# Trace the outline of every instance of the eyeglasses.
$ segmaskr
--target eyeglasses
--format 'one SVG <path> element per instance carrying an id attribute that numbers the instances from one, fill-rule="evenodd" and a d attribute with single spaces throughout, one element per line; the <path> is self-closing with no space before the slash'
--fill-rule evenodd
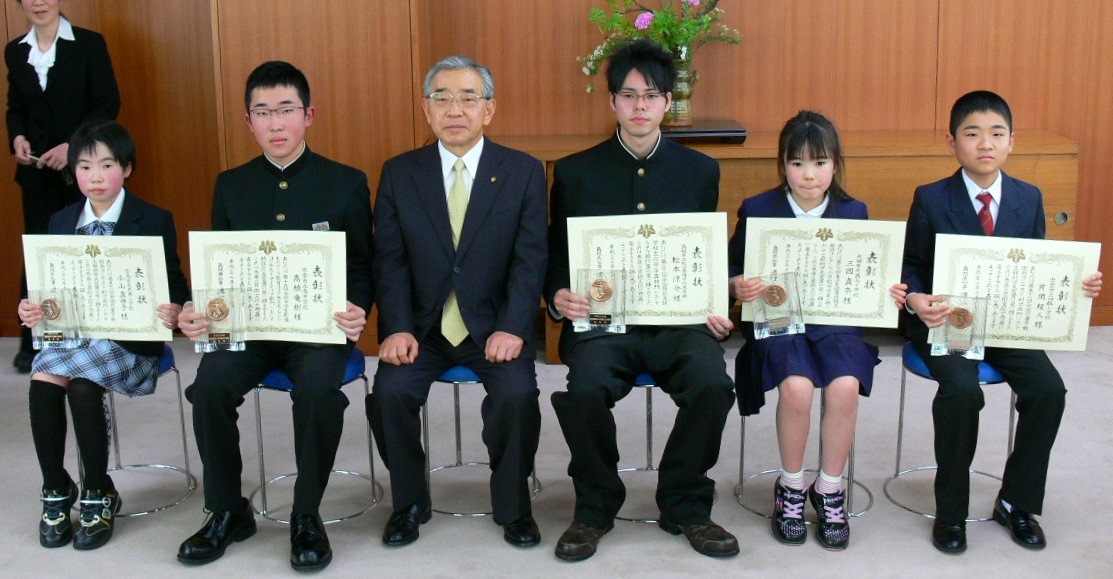
<path id="1" fill-rule="evenodd" d="M 257 108 L 249 111 L 250 119 L 257 121 L 265 121 L 269 120 L 273 117 L 283 121 L 288 119 L 298 111 L 306 109 L 304 106 L 284 106 L 274 109 Z"/>
<path id="2" fill-rule="evenodd" d="M 648 92 L 641 94 L 631 91 L 621 91 L 615 94 L 617 100 L 621 103 L 630 106 L 635 105 L 638 101 L 644 99 L 646 106 L 652 106 L 663 103 L 666 95 L 659 92 Z"/>
<path id="3" fill-rule="evenodd" d="M 426 98 L 432 103 L 434 107 L 441 110 L 445 110 L 449 109 L 454 101 L 463 109 L 468 110 L 473 110 L 477 108 L 482 101 L 490 100 L 489 98 L 466 92 L 459 94 L 454 94 L 447 92 L 437 92 L 428 95 Z"/>

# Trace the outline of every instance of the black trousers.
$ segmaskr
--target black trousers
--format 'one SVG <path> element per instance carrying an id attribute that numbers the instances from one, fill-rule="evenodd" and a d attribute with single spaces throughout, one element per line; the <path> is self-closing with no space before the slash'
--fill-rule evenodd
<path id="1" fill-rule="evenodd" d="M 331 472 L 343 429 L 343 415 L 349 399 L 340 391 L 348 357 L 355 344 L 323 345 L 270 341 L 250 341 L 243 352 L 220 351 L 205 354 L 201 360 L 195 381 L 186 391 L 186 396 L 193 406 L 194 431 L 204 470 L 205 507 L 210 510 L 232 510 L 240 507 L 242 463 L 239 444 L 238 411 L 248 393 L 272 370 L 281 368 L 295 385 L 290 394 L 293 404 L 293 429 L 298 476 L 295 482 L 293 512 L 299 514 L 317 514 Z"/>
<path id="2" fill-rule="evenodd" d="M 572 455 L 567 473 L 572 477 L 576 494 L 575 520 L 596 528 L 610 528 L 625 499 L 625 488 L 617 472 L 619 453 L 616 442 L 616 427 L 611 408 L 631 391 L 636 374 L 647 371 L 678 406 L 678 412 L 660 461 L 656 499 L 662 518 L 680 525 L 698 524 L 710 520 L 715 484 L 705 473 L 717 463 L 726 418 L 734 401 L 733 382 L 726 373 L 723 349 L 710 335 L 691 329 L 641 327 L 628 329 L 627 334 L 606 336 L 576 343 L 561 354 L 569 367 L 567 392 L 554 392 L 551 400 Z"/>
<path id="3" fill-rule="evenodd" d="M 1004 375 L 1010 387 L 1016 392 L 1018 417 L 1013 451 L 1007 460 L 1002 479 L 1001 497 L 1015 508 L 1037 514 L 1042 512 L 1051 449 L 1055 441 L 1065 406 L 1066 390 L 1062 379 L 1044 351 L 986 347 L 985 360 Z M 978 382 L 977 362 L 958 356 L 931 356 L 925 333 L 913 330 L 912 341 L 938 383 L 938 390 L 933 402 L 934 446 L 938 469 L 935 480 L 936 515 L 940 521 L 952 523 L 969 517 L 969 469 L 976 450 L 980 409 L 984 408 L 984 393 Z"/>
<path id="4" fill-rule="evenodd" d="M 422 446 L 419 410 L 427 398 L 433 381 L 447 370 L 457 365 L 467 366 L 479 376 L 487 394 L 481 405 L 482 438 L 487 448 L 491 467 L 490 489 L 495 523 L 506 524 L 531 514 L 529 476 L 533 471 L 540 430 L 539 390 L 532 356 L 501 363 L 487 362 L 482 349 L 470 337 L 454 348 L 435 328 L 421 342 L 418 356 L 413 364 L 397 366 L 380 362 L 375 378 L 374 389 L 367 401 L 367 412 L 380 454 L 390 473 L 393 506 L 397 511 L 430 499 L 426 484 L 425 451 Z"/>

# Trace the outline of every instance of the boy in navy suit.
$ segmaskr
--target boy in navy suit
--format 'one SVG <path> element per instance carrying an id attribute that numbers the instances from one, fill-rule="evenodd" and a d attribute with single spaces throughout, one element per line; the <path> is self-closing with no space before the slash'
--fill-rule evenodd
<path id="1" fill-rule="evenodd" d="M 990 91 L 974 91 L 959 98 L 952 108 L 947 143 L 963 167 L 946 179 L 917 188 L 908 218 L 902 280 L 908 287 L 909 338 L 940 385 L 933 403 L 937 472 L 935 482 L 936 516 L 932 536 L 934 546 L 943 552 L 958 554 L 966 549 L 965 523 L 969 500 L 969 469 L 977 443 L 979 410 L 985 405 L 978 379 L 978 362 L 957 355 L 931 356 L 926 339 L 928 328 L 940 326 L 949 313 L 946 305 L 931 305 L 940 299 L 932 293 L 935 236 L 939 233 L 1043 239 L 1047 228 L 1040 189 L 1009 176 L 1000 170 L 1013 146 L 1012 115 L 1006 101 Z M 1036 550 L 1046 546 L 1046 537 L 1035 518 L 1042 510 L 1049 457 L 1064 410 L 1066 389 L 1059 374 L 1043 351 L 986 347 L 984 360 L 1000 371 L 1017 395 L 1018 420 L 1014 448 L 1002 476 L 1002 486 L 993 507 L 992 518 L 1008 528 L 1015 543 Z M 1081 282 L 1085 294 L 1093 299 L 1100 292 L 1103 277 L 1099 271 Z"/>

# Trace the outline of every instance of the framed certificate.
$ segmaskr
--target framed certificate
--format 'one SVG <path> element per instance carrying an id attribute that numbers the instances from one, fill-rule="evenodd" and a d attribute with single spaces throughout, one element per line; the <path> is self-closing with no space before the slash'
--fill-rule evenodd
<path id="1" fill-rule="evenodd" d="M 1099 269 L 1100 243 L 1016 238 L 937 234 L 933 286 L 933 293 L 966 296 L 983 296 L 988 297 L 985 346 L 1051 350 L 1085 350 L 1092 301 L 1082 290 L 1081 282 Z"/>
<path id="2" fill-rule="evenodd" d="M 627 325 L 671 325 L 704 324 L 710 314 L 728 317 L 730 301 L 728 284 L 727 227 L 726 213 L 697 213 L 648 214 L 570 218 L 567 222 L 569 238 L 569 271 L 590 270 L 624 271 L 625 320 Z"/>
<path id="3" fill-rule="evenodd" d="M 334 312 L 346 310 L 346 249 L 345 232 L 301 231 L 229 231 L 189 232 L 192 286 L 213 293 L 234 291 L 242 310 L 242 328 L 239 334 L 241 340 L 269 340 L 341 344 L 347 339 L 333 319 Z"/>
<path id="4" fill-rule="evenodd" d="M 905 222 L 871 220 L 839 219 L 749 218 L 746 223 L 746 252 L 744 258 L 744 271 L 746 279 L 795 272 L 805 324 L 817 324 L 897 328 L 898 312 L 888 289 L 900 281 L 905 231 Z M 743 307 L 742 320 L 753 321 L 753 309 Z"/>
<path id="5" fill-rule="evenodd" d="M 170 302 L 162 237 L 155 236 L 23 235 L 24 260 L 29 292 L 34 295 L 42 291 L 51 291 L 69 288 L 74 302 L 80 337 L 119 340 L 168 341 L 173 333 L 161 323 L 156 308 L 160 304 Z"/>

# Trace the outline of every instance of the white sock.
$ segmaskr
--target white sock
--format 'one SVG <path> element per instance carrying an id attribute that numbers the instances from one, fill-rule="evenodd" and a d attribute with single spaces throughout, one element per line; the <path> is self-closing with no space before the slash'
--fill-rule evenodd
<path id="1" fill-rule="evenodd" d="M 790 473 L 782 468 L 780 478 L 782 486 L 795 490 L 802 491 L 805 489 L 805 485 L 803 475 L 803 470 L 795 473 Z"/>
<path id="2" fill-rule="evenodd" d="M 1007 513 L 1011 513 L 1012 511 L 1012 505 L 1003 499 L 1001 499 L 1001 503 Z"/>
<path id="3" fill-rule="evenodd" d="M 821 470 L 815 482 L 815 487 L 816 491 L 823 495 L 830 495 L 838 493 L 842 488 L 842 480 L 841 476 L 832 476 Z"/>

